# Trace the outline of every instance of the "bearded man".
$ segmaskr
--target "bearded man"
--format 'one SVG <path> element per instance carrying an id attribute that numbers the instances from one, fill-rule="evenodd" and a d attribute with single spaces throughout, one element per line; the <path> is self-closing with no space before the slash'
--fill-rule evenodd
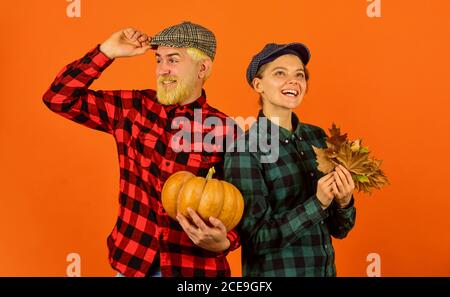
<path id="1" fill-rule="evenodd" d="M 218 178 L 223 178 L 223 156 L 226 139 L 236 139 L 235 127 L 224 113 L 208 105 L 203 85 L 211 72 L 216 50 L 216 39 L 211 31 L 199 25 L 187 21 L 164 29 L 153 37 L 133 28 L 124 29 L 114 33 L 111 37 L 88 52 L 84 57 L 69 64 L 61 70 L 43 97 L 44 102 L 53 112 L 85 126 L 111 134 L 116 141 L 120 171 L 119 211 L 117 221 L 107 240 L 110 265 L 118 272 L 118 276 L 230 276 L 230 269 L 226 257 L 227 253 L 239 246 L 239 238 L 235 230 L 228 231 L 219 219 L 211 217 L 208 222 L 204 223 L 195 212 L 190 210 L 191 221 L 179 214 L 176 221 L 170 218 L 161 204 L 161 191 L 164 183 L 172 173 L 182 170 L 189 171 L 199 176 L 205 176 L 209 168 L 214 166 L 219 173 Z M 93 90 L 88 88 L 115 59 L 142 55 L 151 49 L 155 50 L 156 64 L 157 90 Z M 186 138 L 182 145 L 184 149 L 180 151 L 179 129 L 185 130 L 186 135 L 195 135 L 186 147 Z M 214 118 L 214 129 L 202 123 L 209 118 Z M 201 143 L 205 138 L 216 139 L 215 143 Z M 194 116 L 194 112 L 201 115 L 200 119 Z"/>

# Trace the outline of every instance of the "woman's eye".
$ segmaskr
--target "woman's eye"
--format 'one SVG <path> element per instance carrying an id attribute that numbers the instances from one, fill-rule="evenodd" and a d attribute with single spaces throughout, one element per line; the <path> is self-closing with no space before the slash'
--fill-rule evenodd
<path id="1" fill-rule="evenodd" d="M 284 74 L 284 72 L 282 71 L 277 71 L 273 74 L 276 76 L 283 76 Z"/>
<path id="2" fill-rule="evenodd" d="M 297 74 L 297 77 L 302 78 L 306 77 L 305 76 L 303 72 L 301 72 Z"/>

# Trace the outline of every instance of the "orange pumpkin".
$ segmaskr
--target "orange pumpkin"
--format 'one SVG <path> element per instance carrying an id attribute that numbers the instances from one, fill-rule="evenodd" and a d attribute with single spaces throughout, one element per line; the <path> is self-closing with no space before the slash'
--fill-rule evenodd
<path id="1" fill-rule="evenodd" d="M 179 171 L 171 175 L 164 184 L 161 195 L 162 203 L 163 207 L 171 218 L 176 219 L 177 211 L 189 218 L 188 207 L 196 211 L 204 221 L 208 221 L 209 217 L 215 217 L 222 221 L 228 231 L 234 228 L 239 222 L 242 216 L 244 208 L 244 201 L 241 193 L 235 186 L 227 182 L 212 178 L 215 171 L 213 166 L 209 171 L 206 178 L 196 176 L 190 172 L 184 171 Z"/>

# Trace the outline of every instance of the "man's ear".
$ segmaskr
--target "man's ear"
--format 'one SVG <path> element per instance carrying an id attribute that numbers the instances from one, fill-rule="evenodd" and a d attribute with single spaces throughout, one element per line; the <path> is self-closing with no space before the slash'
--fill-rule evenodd
<path id="1" fill-rule="evenodd" d="M 256 77 L 257 78 L 254 78 L 252 83 L 254 90 L 258 93 L 262 94 L 263 92 L 263 88 L 262 83 L 260 78 Z"/>
<path id="2" fill-rule="evenodd" d="M 206 59 L 201 62 L 200 63 L 200 67 L 198 77 L 203 80 L 208 77 L 212 69 L 212 62 L 210 59 Z"/>

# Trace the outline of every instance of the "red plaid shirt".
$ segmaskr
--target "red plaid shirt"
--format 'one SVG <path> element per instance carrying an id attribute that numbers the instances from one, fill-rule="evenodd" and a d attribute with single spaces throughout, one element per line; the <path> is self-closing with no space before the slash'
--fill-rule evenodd
<path id="1" fill-rule="evenodd" d="M 239 246 L 239 237 L 233 229 L 226 235 L 231 243 L 229 250 L 220 253 L 211 252 L 194 245 L 177 221 L 170 219 L 162 206 L 160 196 L 163 184 L 172 173 L 182 170 L 187 170 L 199 176 L 205 176 L 210 167 L 214 166 L 217 172 L 216 178 L 223 178 L 223 146 L 227 137 L 235 138 L 235 128 L 225 122 L 227 116 L 207 104 L 205 92 L 194 102 L 184 106 L 178 105 L 163 106 L 155 100 L 156 94 L 154 90 L 128 90 L 96 91 L 88 88 L 113 61 L 103 54 L 97 46 L 80 59 L 73 62 L 62 69 L 43 97 L 45 104 L 53 111 L 69 119 L 88 127 L 112 134 L 115 139 L 119 155 L 120 179 L 119 212 L 117 222 L 107 241 L 111 266 L 126 276 L 145 276 L 159 252 L 161 272 L 163 276 L 230 276 L 230 270 L 226 257 L 227 251 L 235 249 Z M 192 134 L 192 148 L 198 146 L 207 134 L 217 139 L 215 151 L 176 152 L 170 144 L 172 139 L 181 129 L 171 129 L 172 120 L 177 117 L 184 117 L 190 120 L 183 128 Z M 202 121 L 211 116 L 221 119 L 222 124 L 213 128 L 207 128 L 194 117 L 194 110 L 202 112 Z M 195 119 L 198 125 L 189 126 Z"/>

